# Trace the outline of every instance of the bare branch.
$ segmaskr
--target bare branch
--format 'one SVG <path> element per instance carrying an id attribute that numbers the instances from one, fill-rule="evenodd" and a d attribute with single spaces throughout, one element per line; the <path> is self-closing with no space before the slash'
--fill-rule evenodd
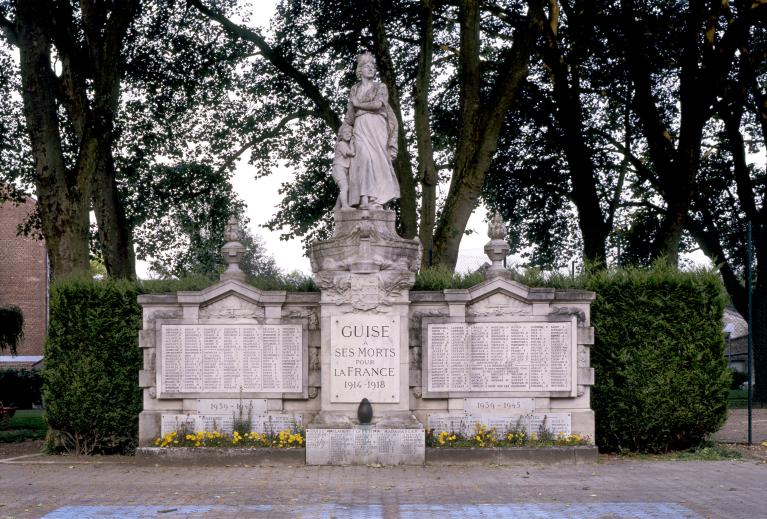
<path id="1" fill-rule="evenodd" d="M 314 111 L 306 111 L 302 110 L 288 115 L 282 118 L 273 128 L 258 135 L 246 143 L 242 145 L 240 149 L 232 155 L 218 168 L 217 172 L 222 173 L 227 169 L 247 151 L 254 146 L 268 139 L 277 137 L 290 121 L 310 116 L 321 117 L 321 113 Z"/>
<path id="2" fill-rule="evenodd" d="M 616 150 L 629 160 L 631 164 L 640 178 L 647 181 L 656 189 L 660 189 L 660 182 L 654 173 L 639 159 L 630 152 L 623 143 L 618 141 L 608 133 L 598 129 L 591 129 L 592 132 L 606 140 L 615 147 Z"/>
<path id="3" fill-rule="evenodd" d="M 270 46 L 261 35 L 247 28 L 239 26 L 223 15 L 208 8 L 199 0 L 187 0 L 187 4 L 193 6 L 202 14 L 212 20 L 217 22 L 233 35 L 253 43 L 259 48 L 265 58 L 281 73 L 294 80 L 307 98 L 315 104 L 322 118 L 333 131 L 337 130 L 341 123 L 340 119 L 332 109 L 330 101 L 321 93 L 319 89 L 309 78 L 306 74 L 298 69 L 280 53 Z"/>

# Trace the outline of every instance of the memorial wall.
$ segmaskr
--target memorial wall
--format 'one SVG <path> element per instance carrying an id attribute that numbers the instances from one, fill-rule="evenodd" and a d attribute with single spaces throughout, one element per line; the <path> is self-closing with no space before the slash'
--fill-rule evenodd
<path id="1" fill-rule="evenodd" d="M 302 350 L 301 327 L 296 325 L 233 325 L 162 325 L 161 359 L 158 383 L 161 398 L 175 397 L 184 394 L 241 392 L 248 393 L 289 393 L 302 391 Z"/>
<path id="2" fill-rule="evenodd" d="M 324 409 L 338 407 L 351 416 L 362 397 L 373 402 L 374 417 L 384 413 L 387 405 L 406 406 L 425 428 L 471 433 L 477 422 L 501 431 L 515 429 L 536 435 L 542 427 L 555 434 L 594 435 L 589 389 L 594 379 L 588 356 L 594 335 L 588 319 L 591 294 L 527 288 L 507 279 L 492 279 L 466 290 L 410 293 L 407 317 L 373 311 L 361 314 L 337 312 L 327 320 L 320 319 L 320 293 L 290 294 L 258 291 L 242 283 L 228 280 L 200 293 L 140 296 L 144 309 L 144 330 L 139 335 L 145 366 L 139 377 L 144 393 L 144 409 L 140 417 L 140 442 L 146 446 L 162 433 L 184 426 L 197 430 L 230 431 L 242 404 L 251 411 L 253 431 L 265 432 L 310 425 Z M 413 447 L 412 431 L 367 434 L 322 432 L 316 427 L 310 437 L 318 452 L 333 450 L 335 461 L 342 464 L 351 459 L 396 459 L 385 452 Z"/>

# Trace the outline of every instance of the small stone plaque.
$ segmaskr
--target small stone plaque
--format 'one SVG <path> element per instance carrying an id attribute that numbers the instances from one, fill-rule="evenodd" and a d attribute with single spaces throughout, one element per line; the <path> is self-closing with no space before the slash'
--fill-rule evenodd
<path id="1" fill-rule="evenodd" d="M 344 315 L 331 318 L 330 379 L 331 402 L 348 402 L 357 403 L 366 398 L 373 403 L 399 403 L 400 359 L 399 317 L 356 315 Z"/>
<path id="2" fill-rule="evenodd" d="M 196 432 L 197 423 L 196 420 L 197 415 L 173 414 L 163 414 L 161 417 L 161 435 L 165 435 L 174 431 L 178 432 L 184 430 L 189 433 Z"/>
<path id="3" fill-rule="evenodd" d="M 427 415 L 427 427 L 433 429 L 436 435 L 443 431 L 461 434 L 466 437 L 474 436 L 477 423 L 484 425 L 489 429 L 495 428 L 497 434 L 501 435 L 514 430 L 521 430 L 529 436 L 535 435 L 540 436 L 542 424 L 548 432 L 556 436 L 571 434 L 571 413 L 551 413 L 501 414 L 473 414 L 465 413 L 433 413 Z"/>
<path id="4" fill-rule="evenodd" d="M 433 430 L 435 435 L 443 431 L 451 433 L 457 433 L 464 434 L 468 429 L 470 416 L 465 413 L 429 413 L 427 416 L 427 427 Z"/>
<path id="5" fill-rule="evenodd" d="M 197 410 L 198 414 L 238 416 L 241 408 L 244 417 L 249 412 L 254 415 L 266 413 L 267 409 L 267 399 L 197 399 Z"/>
<path id="6" fill-rule="evenodd" d="M 176 431 L 183 431 L 189 433 L 195 433 L 201 431 L 210 432 L 217 431 L 221 433 L 231 434 L 233 430 L 234 419 L 231 415 L 201 414 L 194 415 L 172 414 L 162 414 L 161 419 L 161 435 Z M 251 431 L 263 434 L 275 434 L 287 429 L 293 431 L 303 425 L 303 414 L 279 413 L 269 413 L 267 414 L 253 415 L 251 419 Z"/>
<path id="7" fill-rule="evenodd" d="M 530 432 L 539 435 L 542 426 L 555 436 L 566 436 L 572 434 L 571 419 L 571 413 L 534 413 L 531 419 Z"/>
<path id="8" fill-rule="evenodd" d="M 480 414 L 484 415 L 503 414 L 503 415 L 532 413 L 535 409 L 534 398 L 464 398 L 464 411 L 470 414 Z"/>
<path id="9" fill-rule="evenodd" d="M 311 428 L 306 430 L 306 465 L 361 465 L 374 463 L 388 465 L 423 465 L 425 457 L 425 441 L 423 429 L 378 429 L 372 426 L 360 426 L 346 429 L 333 429 Z"/>

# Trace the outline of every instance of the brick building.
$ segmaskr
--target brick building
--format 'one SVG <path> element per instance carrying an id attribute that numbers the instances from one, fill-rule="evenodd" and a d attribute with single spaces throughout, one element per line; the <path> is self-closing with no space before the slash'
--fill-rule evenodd
<path id="1" fill-rule="evenodd" d="M 24 318 L 24 338 L 17 351 L 17 356 L 12 357 L 7 350 L 0 354 L 0 368 L 28 366 L 41 362 L 47 325 L 48 309 L 48 260 L 44 241 L 17 235 L 17 228 L 35 208 L 36 203 L 34 199 L 28 198 L 25 202 L 17 205 L 12 202 L 0 203 L 0 304 L 18 306 L 22 310 Z"/>

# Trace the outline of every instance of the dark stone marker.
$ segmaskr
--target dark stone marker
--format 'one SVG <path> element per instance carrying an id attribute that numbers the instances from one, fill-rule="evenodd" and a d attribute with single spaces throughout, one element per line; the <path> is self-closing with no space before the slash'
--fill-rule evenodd
<path id="1" fill-rule="evenodd" d="M 358 409 L 357 414 L 360 424 L 368 424 L 371 422 L 373 415 L 373 410 L 372 405 L 367 398 L 363 398 L 359 405 Z"/>

